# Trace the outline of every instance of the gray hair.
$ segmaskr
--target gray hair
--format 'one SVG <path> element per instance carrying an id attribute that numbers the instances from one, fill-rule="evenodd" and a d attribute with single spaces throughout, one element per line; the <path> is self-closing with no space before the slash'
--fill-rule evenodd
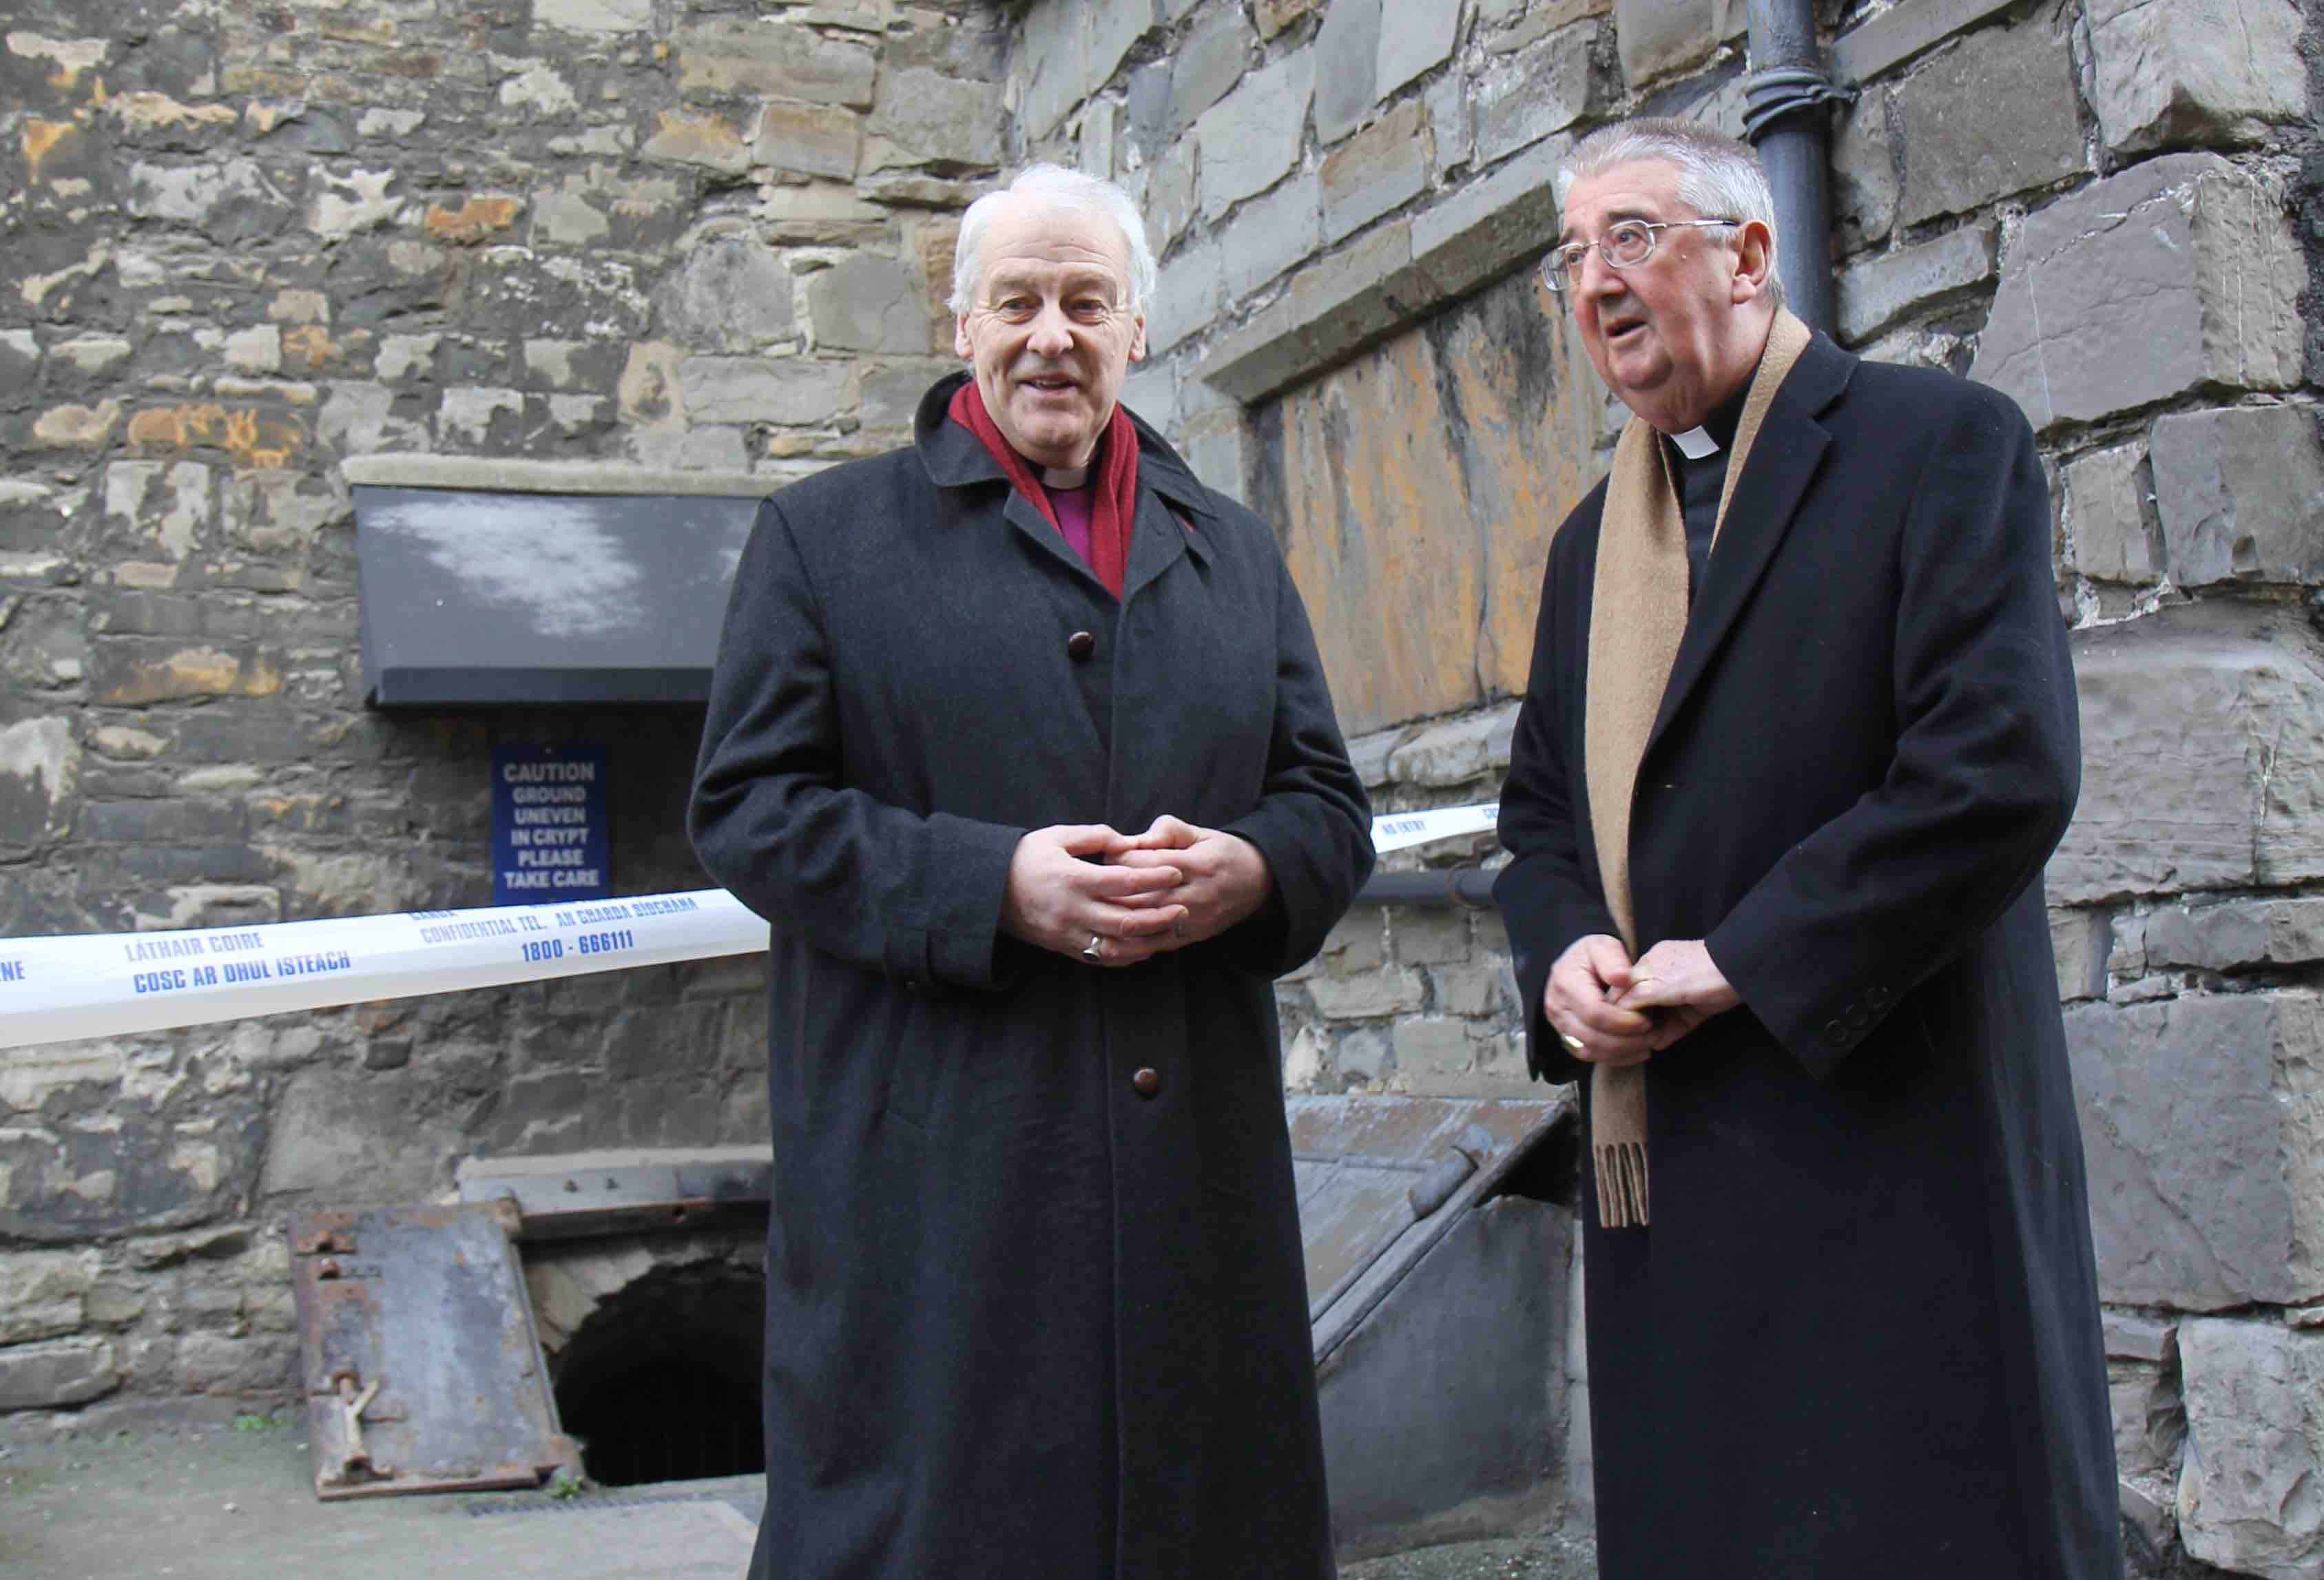
<path id="1" fill-rule="evenodd" d="M 1003 199 L 1011 196 L 1037 197 L 1056 205 L 1093 211 L 1113 220 L 1123 239 L 1128 255 L 1131 312 L 1143 313 L 1153 297 L 1158 272 L 1138 208 L 1126 192 L 1111 181 L 1044 162 L 1026 168 L 1004 187 L 978 198 L 964 214 L 955 248 L 951 310 L 957 315 L 968 312 L 981 273 L 981 250 L 983 235 Z"/>
<path id="2" fill-rule="evenodd" d="M 1640 117 L 1604 125 L 1585 136 L 1564 160 L 1555 178 L 1555 194 L 1562 211 L 1575 182 L 1620 164 L 1646 160 L 1668 163 L 1678 171 L 1678 198 L 1700 216 L 1765 224 L 1770 236 L 1769 291 L 1775 306 L 1784 302 L 1781 282 L 1775 272 L 1778 237 L 1773 195 L 1753 147 L 1693 122 L 1666 117 Z"/>

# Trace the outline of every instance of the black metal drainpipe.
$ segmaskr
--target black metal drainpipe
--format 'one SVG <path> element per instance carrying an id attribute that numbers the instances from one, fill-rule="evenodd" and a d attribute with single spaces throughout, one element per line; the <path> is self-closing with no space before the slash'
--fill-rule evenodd
<path id="1" fill-rule="evenodd" d="M 1443 908 L 1491 909 L 1497 906 L 1490 889 L 1497 873 L 1471 866 L 1411 873 L 1375 873 L 1356 895 L 1356 903 L 1389 904 Z"/>
<path id="2" fill-rule="evenodd" d="M 1746 83 L 1746 137 L 1757 147 L 1773 192 L 1779 239 L 1778 269 L 1789 308 L 1812 329 L 1837 334 L 1830 243 L 1831 226 L 1829 172 L 1829 106 L 1854 96 L 1833 86 L 1824 71 L 1816 35 L 1815 0 L 1748 0 L 1748 50 L 1755 69 Z"/>

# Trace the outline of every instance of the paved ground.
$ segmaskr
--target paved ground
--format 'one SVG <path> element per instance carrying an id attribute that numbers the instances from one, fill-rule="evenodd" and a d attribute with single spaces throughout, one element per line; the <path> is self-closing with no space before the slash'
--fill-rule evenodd
<path id="1" fill-rule="evenodd" d="M 218 1425 L 100 1432 L 45 1441 L 0 1439 L 0 1575 L 9 1580 L 297 1580 L 323 1575 L 350 1580 L 738 1580 L 747 1561 L 761 1492 L 755 1477 L 677 1483 L 557 1499 L 544 1492 L 420 1496 L 320 1502 L 313 1496 L 303 1430 L 296 1427 Z M 1460 1544 L 1350 1565 L 1344 1580 L 1594 1580 L 1588 1549 L 1552 1538 Z"/>

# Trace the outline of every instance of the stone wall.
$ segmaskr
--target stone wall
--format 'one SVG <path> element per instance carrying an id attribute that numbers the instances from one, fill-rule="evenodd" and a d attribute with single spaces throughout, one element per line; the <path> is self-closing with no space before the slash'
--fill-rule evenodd
<path id="1" fill-rule="evenodd" d="M 386 452 L 590 462 L 626 474 L 721 471 L 756 487 L 900 441 L 919 390 L 951 361 L 945 310 L 957 208 L 1002 157 L 1003 18 L 978 5 L 508 0 L 233 6 L 23 0 L 0 37 L 0 936 L 196 926 L 489 903 L 489 751 L 504 741 L 613 743 L 614 879 L 624 894 L 701 886 L 681 823 L 699 709 L 380 713 L 363 707 L 347 459 Z M 742 958 L 0 1054 L 0 1411 L 203 1396 L 228 1410 L 287 1391 L 294 1350 L 282 1219 L 296 1206 L 432 1199 L 465 1155 L 751 1141 L 765 1137 L 761 966 Z"/>
<path id="2" fill-rule="evenodd" d="M 2148 1541 L 2244 1574 L 2324 1576 L 2324 1517 L 2309 1491 L 2324 1474 L 2324 1169 L 2314 979 L 2323 960 L 2324 677 L 2324 465 L 2315 399 L 2324 353 L 2324 160 L 2316 133 L 2324 8 L 2287 0 L 1846 0 L 1821 7 L 1834 75 L 1862 91 L 1834 123 L 1839 337 L 1868 356 L 1949 368 L 2010 392 L 2038 430 L 2052 481 L 2060 608 L 2074 629 L 2087 754 L 2081 812 L 2049 873 L 2054 934 L 2088 1140 L 2126 1501 Z M 1010 65 L 1011 146 L 1114 174 L 1140 193 L 1164 260 L 1154 349 L 1128 398 L 1182 440 L 1201 473 L 1271 513 L 1318 622 L 1335 690 L 1383 808 L 1489 799 L 1503 769 L 1541 559 L 1557 518 L 1602 467 L 1621 414 L 1600 404 L 1552 302 L 1523 273 L 1556 231 L 1549 179 L 1574 137 L 1625 113 L 1676 113 L 1739 132 L 1746 7 L 1730 0 L 1180 0 L 1095 8 L 1039 0 Z M 1360 907 L 1316 966 L 1282 986 L 1294 1089 L 1522 1091 L 1505 942 L 1491 914 Z M 1489 862 L 1485 839 L 1388 864 Z"/>

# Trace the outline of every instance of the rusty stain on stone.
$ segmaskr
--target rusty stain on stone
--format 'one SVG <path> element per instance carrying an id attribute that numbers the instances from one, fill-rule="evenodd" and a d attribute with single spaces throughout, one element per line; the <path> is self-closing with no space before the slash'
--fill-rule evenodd
<path id="1" fill-rule="evenodd" d="M 304 448 L 305 432 L 297 421 L 280 414 L 248 407 L 231 408 L 212 402 L 191 402 L 142 411 L 132 417 L 126 436 L 131 443 L 144 448 L 185 449 L 213 447 L 224 448 L 245 469 L 270 470 L 281 468 Z"/>
<path id="2" fill-rule="evenodd" d="M 33 424 L 33 437 L 41 443 L 62 447 L 84 448 L 99 448 L 109 438 L 120 416 L 120 402 L 108 400 L 95 407 L 69 403 L 49 409 Z"/>
<path id="3" fill-rule="evenodd" d="M 29 116 L 22 125 L 20 142 L 25 163 L 27 184 L 38 184 L 43 180 L 42 168 L 45 162 L 62 145 L 80 137 L 80 129 L 75 123 L 52 121 Z"/>
<path id="4" fill-rule="evenodd" d="M 425 229 L 435 239 L 456 245 L 474 245 L 510 229 L 522 206 L 522 199 L 514 197 L 477 195 L 467 198 L 457 209 L 440 203 L 430 206 L 424 221 Z"/>
<path id="5" fill-rule="evenodd" d="M 106 106 L 125 126 L 139 130 L 157 130 L 186 125 L 232 125 L 239 117 L 239 112 L 228 105 L 213 103 L 197 106 L 185 104 L 158 91 L 140 90 L 115 97 Z"/>
<path id="6" fill-rule="evenodd" d="M 132 706 L 208 697 L 272 697 L 281 691 L 281 673 L 275 664 L 263 655 L 233 653 L 212 648 L 189 648 L 154 661 L 137 663 L 100 694 L 102 702 L 114 706 Z"/>

